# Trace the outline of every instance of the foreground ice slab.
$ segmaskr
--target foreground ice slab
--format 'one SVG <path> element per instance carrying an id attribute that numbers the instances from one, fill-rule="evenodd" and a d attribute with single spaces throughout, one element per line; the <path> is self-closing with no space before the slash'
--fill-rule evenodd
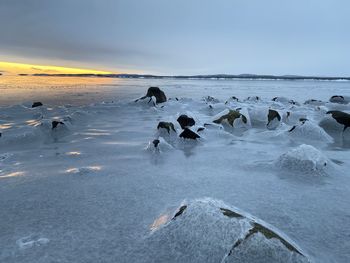
<path id="1" fill-rule="evenodd" d="M 254 218 L 239 210 L 228 206 L 222 202 L 207 198 L 184 203 L 172 213 L 166 213 L 157 218 L 151 227 L 152 232 L 142 243 L 141 247 L 137 247 L 135 252 L 136 257 L 134 262 L 248 262 L 252 263 L 257 262 L 310 262 L 303 251 L 285 236 L 262 221 Z"/>

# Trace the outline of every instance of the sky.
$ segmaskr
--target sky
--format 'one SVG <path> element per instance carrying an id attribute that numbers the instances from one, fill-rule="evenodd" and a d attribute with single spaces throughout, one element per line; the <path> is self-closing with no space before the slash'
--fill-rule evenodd
<path id="1" fill-rule="evenodd" d="M 285 75 L 350 76 L 350 0 L 344 0 L 182 0 L 19 0 L 0 0 L 0 61 L 90 69 L 119 73 L 143 73 L 177 75 L 210 74 L 222 73 L 229 74 L 238 74 L 247 73 Z"/>

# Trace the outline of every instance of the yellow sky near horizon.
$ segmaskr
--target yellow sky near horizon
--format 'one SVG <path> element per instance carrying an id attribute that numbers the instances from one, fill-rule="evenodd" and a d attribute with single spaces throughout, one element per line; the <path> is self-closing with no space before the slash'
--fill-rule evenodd
<path id="1" fill-rule="evenodd" d="M 47 65 L 42 65 L 28 64 L 20 63 L 4 62 L 0 61 L 0 73 L 11 74 L 35 74 L 39 73 L 52 74 L 89 74 L 87 73 L 96 74 L 109 74 L 113 72 L 91 69 L 87 69 L 67 67 Z"/>

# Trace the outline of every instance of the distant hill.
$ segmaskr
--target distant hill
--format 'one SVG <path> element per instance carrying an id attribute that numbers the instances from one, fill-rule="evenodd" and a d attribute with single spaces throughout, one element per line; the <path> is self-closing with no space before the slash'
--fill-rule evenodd
<path id="1" fill-rule="evenodd" d="M 32 74 L 32 76 L 43 76 L 66 77 L 92 77 L 115 78 L 119 78 L 142 79 L 162 79 L 166 78 L 177 79 L 239 79 L 262 80 L 346 80 L 350 81 L 350 77 L 332 77 L 310 76 L 286 75 L 279 76 L 273 75 L 242 74 L 236 75 L 225 74 L 203 75 L 184 75 L 170 76 L 154 75 L 132 74 L 47 74 L 41 73 L 39 74 Z"/>

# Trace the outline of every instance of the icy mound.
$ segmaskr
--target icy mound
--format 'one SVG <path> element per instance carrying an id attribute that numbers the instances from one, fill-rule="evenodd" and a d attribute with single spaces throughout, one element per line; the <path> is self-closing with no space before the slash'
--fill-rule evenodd
<path id="1" fill-rule="evenodd" d="M 272 100 L 272 101 L 277 102 L 284 104 L 287 104 L 298 105 L 300 104 L 291 99 L 289 99 L 285 97 L 274 97 Z"/>
<path id="2" fill-rule="evenodd" d="M 298 124 L 292 127 L 288 132 L 289 137 L 290 137 L 294 140 L 307 142 L 308 141 L 316 141 L 320 143 L 332 143 L 333 141 L 332 137 L 327 134 L 322 128 L 310 121 L 306 120 L 305 120 L 303 121 L 302 121 Z"/>
<path id="3" fill-rule="evenodd" d="M 333 96 L 328 100 L 333 103 L 346 104 L 350 103 L 350 96 L 335 95 Z"/>
<path id="4" fill-rule="evenodd" d="M 309 173 L 320 173 L 324 172 L 327 167 L 329 166 L 330 162 L 327 157 L 326 157 L 318 150 L 312 146 L 303 144 L 298 147 L 291 150 L 285 153 L 280 156 L 276 163 L 277 167 L 291 171 L 297 171 Z"/>
<path id="5" fill-rule="evenodd" d="M 214 116 L 213 121 L 213 122 L 217 124 L 221 124 L 225 127 L 223 128 L 229 127 L 237 129 L 248 129 L 251 125 L 250 119 L 249 115 L 248 110 L 239 108 L 235 110 L 227 109 Z"/>
<path id="6" fill-rule="evenodd" d="M 159 139 L 154 139 L 154 140 L 149 142 L 147 147 L 144 149 L 147 151 L 154 154 L 160 153 L 174 149 L 173 148 L 173 146 L 172 146 L 168 143 L 161 137 L 157 138 Z"/>
<path id="7" fill-rule="evenodd" d="M 332 133 L 335 132 L 339 132 L 339 134 L 343 131 L 344 127 L 345 126 L 341 124 L 336 121 L 332 116 L 333 115 L 327 115 L 319 122 L 319 126 L 323 128 L 326 132 Z"/>
<path id="8" fill-rule="evenodd" d="M 35 246 L 42 246 L 47 244 L 50 240 L 46 238 L 40 237 L 37 235 L 31 235 L 18 239 L 16 242 L 16 243 L 20 249 L 26 249 L 31 248 Z"/>
<path id="9" fill-rule="evenodd" d="M 350 129 L 350 114 L 346 112 L 338 111 L 330 111 L 326 113 L 329 116 L 327 116 L 320 121 L 319 125 L 325 129 L 326 131 L 330 133 L 335 132 L 342 131 L 343 135 L 344 136 L 348 137 L 350 133 L 349 131 Z"/>
<path id="10" fill-rule="evenodd" d="M 269 227 L 264 223 L 247 216 L 236 209 L 229 207 L 221 202 L 210 199 L 202 199 L 184 204 L 172 214 L 168 213 L 160 216 L 151 226 L 152 232 L 132 254 L 137 258 L 132 262 L 248 262 L 252 263 L 257 262 L 309 262 L 304 253 L 285 237 Z"/>

